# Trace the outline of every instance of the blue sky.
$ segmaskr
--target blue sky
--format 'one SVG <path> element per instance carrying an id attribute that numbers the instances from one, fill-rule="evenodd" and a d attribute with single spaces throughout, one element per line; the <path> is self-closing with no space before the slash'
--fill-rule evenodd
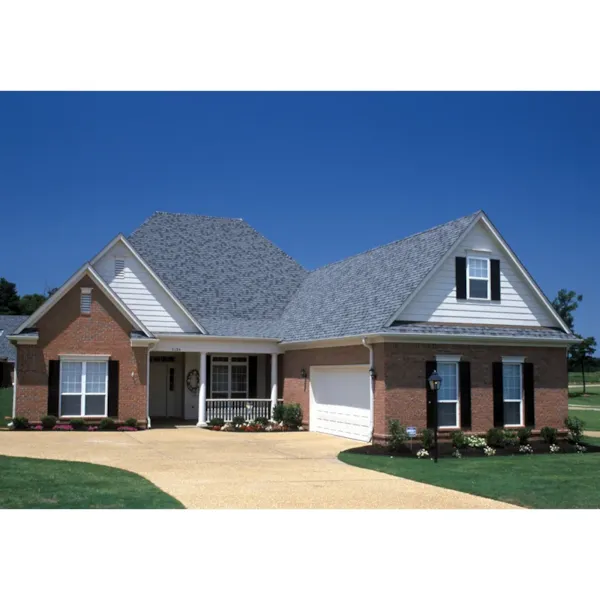
<path id="1" fill-rule="evenodd" d="M 174 93 L 88 94 L 0 93 L 0 220 L 2 228 L 0 275 L 16 283 L 21 295 L 59 285 L 119 232 L 128 234 L 156 210 L 243 218 L 307 268 L 314 268 L 483 208 L 551 299 L 562 286 L 585 295 L 576 315 L 576 331 L 600 338 L 600 324 L 596 316 L 600 300 L 600 283 L 596 266 L 600 187 L 600 93 L 316 93 L 264 94 Z"/>

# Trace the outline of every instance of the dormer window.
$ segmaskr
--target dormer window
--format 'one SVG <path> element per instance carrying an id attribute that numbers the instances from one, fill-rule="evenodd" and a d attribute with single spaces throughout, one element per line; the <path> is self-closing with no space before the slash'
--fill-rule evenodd
<path id="1" fill-rule="evenodd" d="M 486 300 L 490 299 L 490 262 L 488 258 L 478 257 L 468 257 L 467 262 L 467 273 L 468 299 L 482 299 Z"/>
<path id="2" fill-rule="evenodd" d="M 85 288 L 81 287 L 80 306 L 80 311 L 82 315 L 91 315 L 92 295 L 91 297 L 92 292 L 92 288 Z"/>

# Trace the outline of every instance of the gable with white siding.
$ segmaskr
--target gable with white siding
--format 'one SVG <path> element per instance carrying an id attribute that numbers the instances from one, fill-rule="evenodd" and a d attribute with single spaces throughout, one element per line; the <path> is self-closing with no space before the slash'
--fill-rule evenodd
<path id="1" fill-rule="evenodd" d="M 397 320 L 405 321 L 523 326 L 535 326 L 556 327 L 560 325 L 534 289 L 520 272 L 518 267 L 483 222 L 479 220 L 451 254 L 445 258 L 441 266 L 400 312 L 396 316 Z M 467 256 L 468 253 L 500 260 L 501 301 L 497 302 L 486 300 L 458 300 L 456 293 L 455 260 L 457 256 Z"/>
<path id="2" fill-rule="evenodd" d="M 106 252 L 97 259 L 93 265 L 96 270 L 102 278 L 151 333 L 163 332 L 174 333 L 190 332 L 199 333 L 198 329 L 185 313 L 167 293 L 135 255 L 119 240 Z"/>

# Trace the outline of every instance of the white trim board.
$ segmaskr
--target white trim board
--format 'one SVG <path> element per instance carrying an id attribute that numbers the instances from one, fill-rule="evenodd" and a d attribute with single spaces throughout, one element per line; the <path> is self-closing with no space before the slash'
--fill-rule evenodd
<path id="1" fill-rule="evenodd" d="M 534 292 L 550 315 L 563 330 L 567 333 L 572 333 L 551 304 L 515 254 L 508 245 L 499 232 L 487 217 L 483 211 L 480 211 L 479 215 L 475 217 L 471 223 L 447 252 L 423 279 L 403 303 L 393 314 L 384 326 L 389 327 L 395 321 L 399 320 L 401 314 L 423 288 L 433 277 L 437 273 L 448 258 L 459 249 L 464 240 L 478 223 L 483 223 L 502 250 L 506 253 L 519 274 L 523 277 L 525 281 Z M 474 251 L 472 248 L 465 248 L 466 253 Z"/>
<path id="2" fill-rule="evenodd" d="M 95 256 L 90 260 L 90 264 L 95 264 L 119 242 L 123 244 L 126 248 L 142 265 L 156 282 L 169 297 L 182 311 L 186 316 L 198 329 L 202 334 L 206 334 L 207 330 L 199 323 L 182 303 L 164 283 L 127 240 L 124 235 L 120 233 L 110 242 Z"/>
<path id="3" fill-rule="evenodd" d="M 152 335 L 142 323 L 135 316 L 102 279 L 93 268 L 90 263 L 86 263 L 74 274 L 48 299 L 25 321 L 18 327 L 14 334 L 15 337 L 25 329 L 33 325 L 56 304 L 87 274 L 97 286 L 113 303 L 128 320 L 140 330 L 150 337 Z"/>

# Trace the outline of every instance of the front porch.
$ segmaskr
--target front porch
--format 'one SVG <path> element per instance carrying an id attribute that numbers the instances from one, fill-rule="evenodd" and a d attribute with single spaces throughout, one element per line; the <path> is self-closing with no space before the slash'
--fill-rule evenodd
<path id="1" fill-rule="evenodd" d="M 282 354 L 259 354 L 191 352 L 168 352 L 150 351 L 149 359 L 148 410 L 151 424 L 185 423 L 203 425 L 215 417 L 230 421 L 235 417 L 242 417 L 249 420 L 261 417 L 270 418 L 273 407 L 283 394 Z"/>

